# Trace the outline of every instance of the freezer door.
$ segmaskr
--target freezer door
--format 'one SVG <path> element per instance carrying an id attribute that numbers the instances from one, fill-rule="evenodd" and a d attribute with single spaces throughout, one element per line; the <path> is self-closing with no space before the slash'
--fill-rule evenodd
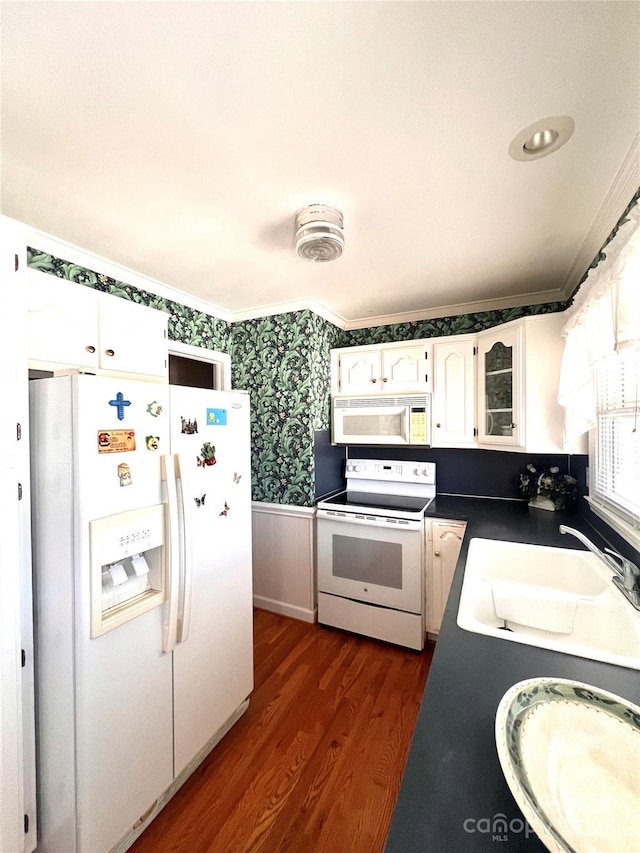
<path id="1" fill-rule="evenodd" d="M 163 608 L 158 606 L 98 637 L 91 638 L 90 522 L 162 502 L 159 450 L 147 449 L 145 435 L 155 435 L 168 447 L 168 389 L 159 385 L 88 376 L 75 376 L 33 381 L 31 421 L 34 523 L 34 554 L 39 675 L 38 684 L 39 805 L 41 816 L 38 849 L 46 853 L 111 850 L 173 781 L 172 658 L 162 652 Z M 119 430 L 134 432 L 135 450 L 107 442 L 125 441 Z M 131 482 L 121 486 L 118 467 L 128 464 Z M 129 402 L 119 419 L 117 402 Z"/>
<path id="2" fill-rule="evenodd" d="M 178 456 L 179 490 L 183 497 L 184 529 L 187 535 L 182 544 L 184 581 L 178 630 L 179 641 L 174 653 L 175 771 L 178 776 L 206 746 L 253 689 L 251 524 L 249 396 L 245 394 L 178 387 L 171 387 L 171 451 Z"/>

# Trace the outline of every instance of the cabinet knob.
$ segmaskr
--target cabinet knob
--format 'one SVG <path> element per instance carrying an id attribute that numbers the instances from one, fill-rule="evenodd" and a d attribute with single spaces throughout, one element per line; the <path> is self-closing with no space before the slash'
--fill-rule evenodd
<path id="1" fill-rule="evenodd" d="M 436 423 L 436 427 L 439 428 L 441 427 L 441 424 L 440 423 Z"/>
<path id="2" fill-rule="evenodd" d="M 512 429 L 516 427 L 516 424 L 515 423 L 511 423 L 510 426 Z"/>
<path id="3" fill-rule="evenodd" d="M 434 556 L 438 557 L 440 556 L 440 552 L 439 551 L 435 551 L 434 554 Z"/>
<path id="4" fill-rule="evenodd" d="M 89 345 L 85 347 L 85 350 L 89 353 L 95 353 L 96 349 L 95 346 L 91 345 Z"/>
<path id="5" fill-rule="evenodd" d="M 386 377 L 383 377 L 382 382 L 385 383 L 388 381 Z"/>
<path id="6" fill-rule="evenodd" d="M 106 355 L 111 357 L 115 355 L 115 353 L 113 349 L 106 349 L 105 351 Z"/>
<path id="7" fill-rule="evenodd" d="M 377 381 L 377 379 L 376 378 L 372 378 L 370 381 L 373 383 L 376 383 Z"/>

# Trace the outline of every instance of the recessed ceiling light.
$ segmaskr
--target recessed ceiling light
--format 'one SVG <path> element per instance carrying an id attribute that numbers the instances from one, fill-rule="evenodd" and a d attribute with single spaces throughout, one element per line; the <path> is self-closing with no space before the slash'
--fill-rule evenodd
<path id="1" fill-rule="evenodd" d="M 557 150 L 569 140 L 573 133 L 575 126 L 574 120 L 568 116 L 555 116 L 541 119 L 528 126 L 518 133 L 509 146 L 509 154 L 514 160 L 525 161 L 539 159 Z"/>

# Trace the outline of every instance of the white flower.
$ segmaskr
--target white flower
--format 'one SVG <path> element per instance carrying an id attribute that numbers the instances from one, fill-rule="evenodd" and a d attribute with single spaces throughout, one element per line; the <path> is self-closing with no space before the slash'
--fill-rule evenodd
<path id="1" fill-rule="evenodd" d="M 555 466 L 551 466 L 549 470 L 551 474 L 557 474 L 559 471 L 559 467 Z"/>
<path id="2" fill-rule="evenodd" d="M 528 470 L 533 473 L 536 473 L 536 469 L 533 465 L 533 464 L 530 463 L 526 465 L 527 470 Z"/>

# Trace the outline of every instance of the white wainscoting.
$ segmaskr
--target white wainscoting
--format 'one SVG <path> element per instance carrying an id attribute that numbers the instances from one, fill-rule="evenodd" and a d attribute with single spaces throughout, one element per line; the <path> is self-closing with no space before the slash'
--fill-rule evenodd
<path id="1" fill-rule="evenodd" d="M 257 502 L 252 502 L 253 558 L 253 600 L 256 607 L 278 613 L 307 622 L 315 622 L 317 617 L 315 556 L 315 508 Z"/>

